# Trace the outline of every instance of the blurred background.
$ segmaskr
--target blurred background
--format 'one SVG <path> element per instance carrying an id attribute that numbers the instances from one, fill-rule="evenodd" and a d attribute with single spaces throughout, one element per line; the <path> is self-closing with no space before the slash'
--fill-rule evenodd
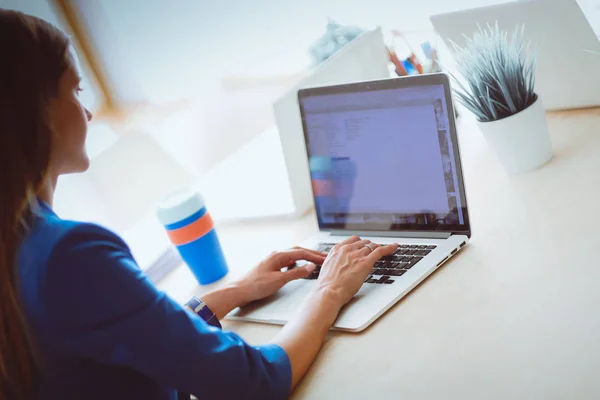
<path id="1" fill-rule="evenodd" d="M 59 26 L 71 36 L 79 56 L 84 78 L 83 102 L 96 114 L 89 130 L 88 149 L 93 165 L 85 174 L 63 177 L 59 184 L 55 208 L 62 217 L 98 222 L 124 233 L 153 213 L 155 203 L 168 193 L 203 179 L 219 182 L 219 164 L 273 125 L 273 101 L 291 88 L 315 66 L 310 49 L 325 33 L 330 22 L 367 29 L 381 27 L 390 45 L 393 31 L 435 40 L 429 20 L 431 14 L 499 3 L 492 0 L 416 1 L 394 0 L 313 0 L 291 1 L 269 0 L 223 0 L 219 1 L 195 0 L 166 1 L 158 0 L 0 0 L 0 7 L 15 9 L 43 18 Z M 580 0 L 580 4 L 595 29 L 599 26 L 598 0 Z M 230 188 L 233 201 L 243 202 L 246 196 L 269 196 L 269 193 L 249 193 L 236 190 L 235 176 L 219 183 Z M 217 217 L 227 219 L 228 208 L 221 206 Z M 244 169 L 243 161 L 232 168 Z"/>

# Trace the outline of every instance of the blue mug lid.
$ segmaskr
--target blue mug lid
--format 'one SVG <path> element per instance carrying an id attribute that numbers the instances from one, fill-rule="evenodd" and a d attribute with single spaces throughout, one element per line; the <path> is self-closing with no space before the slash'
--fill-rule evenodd
<path id="1" fill-rule="evenodd" d="M 156 214 L 160 223 L 164 225 L 169 225 L 180 221 L 196 213 L 205 207 L 205 202 L 202 196 L 196 191 L 189 189 L 175 192 L 168 196 L 157 204 Z"/>

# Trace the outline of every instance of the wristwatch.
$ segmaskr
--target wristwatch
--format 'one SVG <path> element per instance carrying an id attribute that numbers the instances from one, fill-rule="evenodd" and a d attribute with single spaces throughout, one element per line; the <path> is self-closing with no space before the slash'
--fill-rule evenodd
<path id="1" fill-rule="evenodd" d="M 210 309 L 202 300 L 195 296 L 188 301 L 184 305 L 184 307 L 195 313 L 210 325 L 218 328 L 223 329 L 218 319 L 214 313 Z"/>

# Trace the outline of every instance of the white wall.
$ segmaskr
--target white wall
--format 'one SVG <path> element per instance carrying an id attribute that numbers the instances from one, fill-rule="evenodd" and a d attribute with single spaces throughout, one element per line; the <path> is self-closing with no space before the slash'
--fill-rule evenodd
<path id="1" fill-rule="evenodd" d="M 328 16 L 344 24 L 358 24 L 366 29 L 379 25 L 388 28 L 414 29 L 429 26 L 429 14 L 505 2 L 509 0 L 368 0 L 305 0 L 301 1 L 261 0 L 223 0 L 219 1 L 197 0 L 182 0 L 175 2 L 160 0 L 129 1 L 115 0 L 75 0 L 87 21 L 108 73 L 113 83 L 112 88 L 124 103 L 169 103 L 179 99 L 209 95 L 218 88 L 222 77 L 247 70 L 296 71 L 309 63 L 307 48 L 323 32 Z M 1 7 L 15 8 L 41 16 L 53 22 L 59 22 L 45 0 L 0 0 Z M 600 21 L 596 0 L 578 0 L 586 11 L 591 11 L 592 21 Z M 95 103 L 92 93 L 88 90 L 86 102 Z"/>
<path id="2" fill-rule="evenodd" d="M 343 24 L 357 24 L 365 28 L 378 26 L 409 29 L 429 26 L 428 16 L 433 13 L 499 2 L 494 0 L 456 0 L 452 1 L 428 0 L 413 1 L 399 0 L 314 0 L 292 1 L 270 0 L 224 0 L 220 1 L 190 0 L 167 2 L 160 0 L 133 1 L 111 0 L 76 0 L 87 18 L 109 73 L 121 98 L 127 102 L 141 102 L 166 103 L 182 98 L 201 96 L 214 90 L 222 76 L 246 70 L 256 70 L 256 65 L 272 63 L 271 70 L 291 70 L 304 68 L 309 63 L 308 48 L 324 31 L 327 18 L 331 17 Z"/>

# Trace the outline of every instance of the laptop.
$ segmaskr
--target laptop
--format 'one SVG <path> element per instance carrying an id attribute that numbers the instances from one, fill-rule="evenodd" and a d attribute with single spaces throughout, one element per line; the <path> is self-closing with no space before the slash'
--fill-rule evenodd
<path id="1" fill-rule="evenodd" d="M 450 50 L 453 50 L 452 41 L 462 48 L 466 43 L 466 37 L 472 37 L 479 27 L 498 24 L 501 29 L 512 33 L 515 29 L 524 26 L 524 40 L 531 43 L 530 52 L 539 47 L 537 58 L 536 90 L 540 96 L 546 109 L 553 110 L 591 107 L 600 105 L 600 79 L 598 75 L 600 68 L 600 43 L 594 31 L 576 0 L 521 0 L 507 3 L 430 16 L 431 22 Z"/>
<path id="2" fill-rule="evenodd" d="M 336 244 L 355 234 L 379 244 L 401 243 L 396 253 L 378 261 L 357 294 L 342 310 L 332 328 L 336 330 L 359 332 L 367 327 L 467 244 L 471 234 L 449 79 L 442 73 L 310 88 L 299 90 L 298 97 L 308 158 L 314 204 L 320 233 L 302 245 L 327 252 Z M 226 318 L 283 325 L 294 316 L 299 306 L 317 283 L 320 267 L 307 278 L 291 282 L 271 297 L 235 310 Z"/>

